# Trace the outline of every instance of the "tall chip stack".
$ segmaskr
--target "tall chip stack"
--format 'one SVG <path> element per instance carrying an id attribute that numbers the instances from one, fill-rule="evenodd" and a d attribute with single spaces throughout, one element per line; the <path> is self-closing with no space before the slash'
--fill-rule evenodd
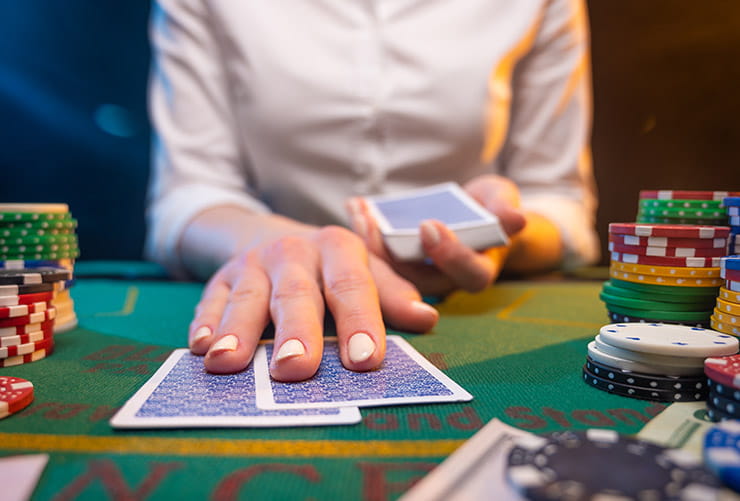
<path id="1" fill-rule="evenodd" d="M 736 196 L 732 197 L 725 197 L 723 200 L 723 204 L 725 208 L 731 230 L 728 242 L 728 255 L 740 254 L 740 196 Z"/>
<path id="2" fill-rule="evenodd" d="M 721 259 L 720 268 L 721 277 L 725 280 L 724 286 L 719 288 L 719 293 L 711 320 L 711 326 L 714 330 L 740 337 L 740 255 L 725 256 Z"/>
<path id="3" fill-rule="evenodd" d="M 78 322 L 74 307 L 74 303 L 69 290 L 73 283 L 75 259 L 79 257 L 79 248 L 76 232 L 77 222 L 72 216 L 66 203 L 53 204 L 0 204 L 0 269 L 11 270 L 28 273 L 40 268 L 49 268 L 66 271 L 65 278 L 53 283 L 53 292 L 49 307 L 53 306 L 54 315 L 53 328 L 54 333 L 61 333 L 76 327 Z M 6 304 L 23 300 L 23 294 L 19 292 L 18 299 L 5 298 Z"/>
<path id="4" fill-rule="evenodd" d="M 605 302 L 611 322 L 658 322 L 684 324 L 708 328 L 716 297 L 723 282 L 720 276 L 719 259 L 726 255 L 730 230 L 727 226 L 727 213 L 723 204 L 726 198 L 740 193 L 721 191 L 689 191 L 643 190 L 639 192 L 639 206 L 635 223 L 612 223 L 609 227 L 609 249 L 611 253 L 610 279 L 603 286 L 601 299 Z"/>

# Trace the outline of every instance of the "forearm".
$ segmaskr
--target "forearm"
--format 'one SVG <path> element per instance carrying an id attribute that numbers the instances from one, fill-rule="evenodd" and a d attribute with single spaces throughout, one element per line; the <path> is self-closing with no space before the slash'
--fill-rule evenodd
<path id="1" fill-rule="evenodd" d="M 561 232 L 555 223 L 538 213 L 529 211 L 526 214 L 527 223 L 522 231 L 511 239 L 511 245 L 505 263 L 505 270 L 510 273 L 521 274 L 529 274 L 550 271 L 559 267 L 562 261 L 564 253 Z"/>
<path id="2" fill-rule="evenodd" d="M 186 227 L 179 242 L 179 253 L 182 263 L 191 275 L 200 279 L 207 279 L 224 263 L 239 252 L 250 248 L 260 243 L 271 240 L 283 235 L 307 232 L 311 227 L 279 215 L 271 214 L 253 213 L 241 207 L 231 206 L 218 206 L 204 211 L 197 215 Z"/>

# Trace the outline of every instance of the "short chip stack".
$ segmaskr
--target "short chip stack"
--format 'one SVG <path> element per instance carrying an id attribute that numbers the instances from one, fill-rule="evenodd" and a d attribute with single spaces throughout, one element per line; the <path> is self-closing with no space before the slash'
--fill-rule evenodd
<path id="1" fill-rule="evenodd" d="M 727 197 L 740 196 L 740 192 L 714 191 L 697 191 L 685 190 L 681 191 L 659 190 L 641 190 L 639 194 L 639 204 L 636 222 L 644 223 L 708 225 L 723 226 L 727 224 L 727 215 L 722 201 Z"/>
<path id="2" fill-rule="evenodd" d="M 704 462 L 707 468 L 718 476 L 723 483 L 737 492 L 740 492 L 740 421 L 732 420 L 720 423 L 711 428 L 704 436 L 703 453 Z"/>
<path id="3" fill-rule="evenodd" d="M 7 367 L 32 362 L 46 357 L 54 350 L 54 324 L 57 312 L 53 304 L 54 291 L 58 284 L 68 281 L 72 275 L 67 269 L 48 267 L 44 268 L 13 270 L 4 269 L 0 271 L 0 367 Z"/>
<path id="4" fill-rule="evenodd" d="M 708 394 L 707 381 L 704 375 L 705 359 L 709 357 L 732 355 L 738 352 L 739 346 L 737 338 L 710 330 L 689 326 L 655 323 L 619 323 L 602 326 L 596 338 L 588 344 L 588 354 L 583 370 L 583 379 L 589 385 L 607 392 L 638 399 L 667 402 L 704 401 Z"/>
<path id="5" fill-rule="evenodd" d="M 67 204 L 0 204 L 0 269 L 28 270 L 43 267 L 61 268 L 69 272 L 70 278 L 55 285 L 55 293 L 52 303 L 56 310 L 55 332 L 63 332 L 73 328 L 78 324 L 73 301 L 69 293 L 69 288 L 73 283 L 74 262 L 79 255 L 79 250 L 76 232 L 77 222 L 71 215 Z"/>
<path id="6" fill-rule="evenodd" d="M 707 401 L 707 413 L 712 421 L 721 421 L 731 419 L 740 419 L 740 355 L 707 358 L 703 369 L 708 379 L 709 389 Z"/>
<path id="7" fill-rule="evenodd" d="M 725 255 L 729 228 L 720 226 L 638 223 L 610 223 L 609 228 L 609 248 L 611 252 L 610 280 L 605 282 L 600 297 L 605 303 L 612 322 L 653 322 L 674 323 L 708 327 L 712 311 L 719 288 L 723 283 L 720 273 L 720 258 Z"/>
<path id="8" fill-rule="evenodd" d="M 725 281 L 725 285 L 719 289 L 719 293 L 711 320 L 711 327 L 716 330 L 725 333 L 740 336 L 740 255 L 734 255 L 721 258 L 720 266 L 720 272 L 721 276 Z"/>

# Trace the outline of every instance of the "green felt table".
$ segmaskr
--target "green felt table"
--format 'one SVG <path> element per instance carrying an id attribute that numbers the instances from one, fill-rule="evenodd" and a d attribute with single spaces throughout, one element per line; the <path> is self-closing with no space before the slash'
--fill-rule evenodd
<path id="1" fill-rule="evenodd" d="M 608 428 L 632 435 L 666 405 L 607 394 L 583 383 L 581 373 L 588 343 L 608 318 L 599 297 L 600 280 L 536 281 L 504 281 L 477 296 L 458 292 L 437 305 L 442 317 L 432 334 L 404 336 L 413 346 L 475 397 L 467 403 L 362 408 L 363 421 L 357 425 L 283 429 L 212 429 L 137 431 L 113 430 L 107 422 L 113 413 L 149 378 L 173 349 L 185 346 L 188 325 L 203 284 L 171 282 L 137 267 L 78 263 L 78 280 L 71 290 L 80 327 L 56 336 L 56 350 L 49 358 L 23 366 L 0 369 L 0 374 L 26 378 L 35 384 L 35 400 L 27 409 L 0 421 L 0 456 L 44 452 L 51 456 L 34 494 L 34 499 L 365 499 L 372 500 L 395 499 L 494 417 L 510 425 L 538 433 L 563 429 Z"/>

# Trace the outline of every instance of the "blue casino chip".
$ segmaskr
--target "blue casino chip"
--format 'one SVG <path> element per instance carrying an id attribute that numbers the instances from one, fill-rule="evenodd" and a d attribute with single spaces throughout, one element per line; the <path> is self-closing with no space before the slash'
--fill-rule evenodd
<path id="1" fill-rule="evenodd" d="M 728 420 L 721 422 L 710 429 L 705 436 L 703 453 L 706 466 L 717 475 L 724 484 L 736 491 L 740 492 L 740 420 Z"/>
<path id="2" fill-rule="evenodd" d="M 721 268 L 725 269 L 734 270 L 740 270 L 740 255 L 731 255 L 729 256 L 725 256 L 720 259 L 720 264 Z"/>

